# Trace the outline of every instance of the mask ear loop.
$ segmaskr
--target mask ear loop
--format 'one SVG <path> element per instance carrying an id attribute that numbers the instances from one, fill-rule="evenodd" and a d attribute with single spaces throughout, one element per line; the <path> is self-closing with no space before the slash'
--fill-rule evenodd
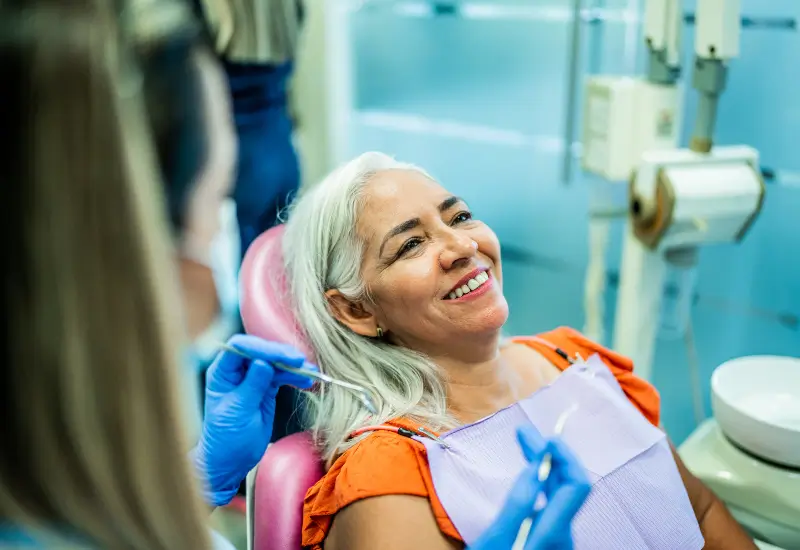
<path id="1" fill-rule="evenodd" d="M 199 245 L 191 239 L 180 238 L 176 242 L 176 250 L 179 257 L 197 264 L 214 271 L 212 259 L 212 253 L 210 249 L 211 245 L 207 248 Z"/>

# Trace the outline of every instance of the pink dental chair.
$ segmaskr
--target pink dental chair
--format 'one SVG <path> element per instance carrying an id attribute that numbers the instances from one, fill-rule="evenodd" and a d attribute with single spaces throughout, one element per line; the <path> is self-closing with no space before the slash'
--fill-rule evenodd
<path id="1" fill-rule="evenodd" d="M 303 433 L 289 436 L 269 446 L 259 465 L 247 476 L 247 518 L 249 550 L 300 550 L 303 502 L 308 489 L 322 477 L 324 470 L 322 462 L 313 448 L 309 434 Z M 300 337 L 296 322 L 286 304 L 287 288 L 282 260 L 281 239 L 284 227 L 280 225 L 265 232 L 251 245 L 245 255 L 239 275 L 240 293 L 240 309 L 246 332 L 270 340 L 289 344 L 299 349 L 311 358 L 310 349 Z"/>

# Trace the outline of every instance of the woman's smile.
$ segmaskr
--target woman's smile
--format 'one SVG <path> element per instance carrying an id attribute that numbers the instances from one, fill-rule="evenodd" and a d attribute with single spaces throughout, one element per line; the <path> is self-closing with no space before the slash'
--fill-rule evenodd
<path id="1" fill-rule="evenodd" d="M 463 278 L 458 282 L 444 299 L 453 302 L 462 302 L 474 299 L 485 294 L 494 287 L 494 280 L 489 269 L 484 269 L 478 268 Z"/>

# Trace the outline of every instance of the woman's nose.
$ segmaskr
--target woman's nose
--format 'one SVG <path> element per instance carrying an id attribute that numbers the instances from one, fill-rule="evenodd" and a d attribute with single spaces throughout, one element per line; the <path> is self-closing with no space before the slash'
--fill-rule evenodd
<path id="1" fill-rule="evenodd" d="M 478 248 L 478 244 L 472 239 L 465 235 L 456 233 L 452 237 L 444 246 L 440 256 L 440 263 L 443 269 L 449 270 L 463 263 L 468 263 L 476 255 Z"/>

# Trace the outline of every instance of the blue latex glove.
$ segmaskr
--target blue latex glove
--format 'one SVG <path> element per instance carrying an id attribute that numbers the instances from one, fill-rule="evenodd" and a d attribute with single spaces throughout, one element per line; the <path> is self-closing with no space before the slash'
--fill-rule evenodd
<path id="1" fill-rule="evenodd" d="M 292 374 L 274 368 L 270 362 L 277 361 L 289 366 L 317 370 L 316 366 L 306 362 L 304 356 L 294 348 L 247 335 L 235 335 L 227 343 L 257 360 L 251 361 L 231 352 L 222 351 L 209 368 L 206 377 L 205 410 L 201 439 L 192 453 L 196 470 L 205 483 L 204 492 L 207 502 L 213 506 L 225 505 L 235 496 L 242 481 L 264 455 L 272 433 L 276 395 L 281 385 L 292 385 L 304 390 L 310 388 L 314 381 L 310 378 Z"/>
<path id="2" fill-rule="evenodd" d="M 516 481 L 507 500 L 498 517 L 479 540 L 467 550 L 511 550 L 523 521 L 532 516 L 533 522 L 524 550 L 570 550 L 574 547 L 571 535 L 571 522 L 590 492 L 590 483 L 583 467 L 566 446 L 558 439 L 546 442 L 534 429 L 526 427 L 519 430 L 518 439 L 529 465 Z M 543 484 L 538 481 L 539 466 L 546 451 L 552 454 L 552 468 L 548 478 Z M 540 491 L 547 497 L 547 506 L 540 512 L 534 513 L 534 505 Z"/>

